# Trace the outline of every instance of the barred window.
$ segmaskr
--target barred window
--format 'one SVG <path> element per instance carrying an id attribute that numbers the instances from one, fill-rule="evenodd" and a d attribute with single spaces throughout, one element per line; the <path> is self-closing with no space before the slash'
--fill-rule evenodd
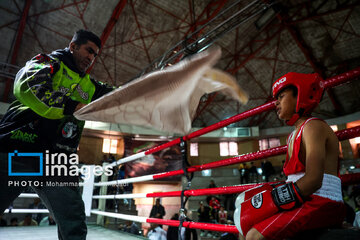
<path id="1" fill-rule="evenodd" d="M 269 138 L 267 139 L 263 139 L 259 140 L 259 149 L 261 150 L 265 150 L 271 148 L 277 147 L 280 146 L 280 139 L 278 138 Z"/>
<path id="2" fill-rule="evenodd" d="M 198 151 L 198 143 L 190 143 L 190 156 L 199 156 Z"/>
<path id="3" fill-rule="evenodd" d="M 233 156 L 238 155 L 238 146 L 237 142 L 221 142 L 219 143 L 220 151 L 220 156 Z"/>
<path id="4" fill-rule="evenodd" d="M 103 139 L 103 146 L 102 150 L 104 154 L 105 153 L 117 154 L 117 148 L 118 140 L 108 139 Z"/>

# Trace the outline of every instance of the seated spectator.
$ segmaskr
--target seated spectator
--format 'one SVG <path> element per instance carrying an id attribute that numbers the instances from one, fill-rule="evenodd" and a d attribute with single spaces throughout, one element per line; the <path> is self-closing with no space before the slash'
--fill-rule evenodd
<path id="1" fill-rule="evenodd" d="M 126 221 L 125 225 L 120 228 L 122 231 L 130 233 L 136 235 L 140 235 L 140 229 L 136 223 L 132 221 L 128 221 L 130 220 Z"/>
<path id="2" fill-rule="evenodd" d="M 150 231 L 148 233 L 148 238 L 151 240 L 167 240 L 167 232 L 163 229 L 162 229 L 160 225 L 155 223 L 151 223 Z"/>
<path id="3" fill-rule="evenodd" d="M 227 224 L 227 212 L 224 208 L 224 206 L 221 206 L 219 211 L 218 214 L 219 223 L 222 224 Z"/>
<path id="4" fill-rule="evenodd" d="M 56 222 L 55 221 L 50 214 L 49 215 L 45 217 L 40 221 L 39 226 L 45 226 L 56 225 Z"/>
<path id="5" fill-rule="evenodd" d="M 238 234 L 228 233 L 222 233 L 220 239 L 218 240 L 237 240 L 239 239 L 237 235 Z M 233 222 L 229 220 L 227 223 L 228 225 L 232 225 L 234 224 Z"/>
<path id="6" fill-rule="evenodd" d="M 33 218 L 32 220 L 32 215 L 30 214 L 26 214 L 25 218 L 24 219 L 24 220 L 19 223 L 19 226 L 38 226 L 38 224 Z"/>
<path id="7" fill-rule="evenodd" d="M 10 226 L 18 226 L 18 218 L 14 217 L 12 218 L 11 218 L 10 222 Z"/>

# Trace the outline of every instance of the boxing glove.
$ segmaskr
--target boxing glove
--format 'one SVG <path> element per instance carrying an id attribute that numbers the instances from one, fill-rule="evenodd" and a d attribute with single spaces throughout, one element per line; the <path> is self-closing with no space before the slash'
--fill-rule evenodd
<path id="1" fill-rule="evenodd" d="M 283 182 L 279 182 L 271 184 L 266 183 L 253 188 L 247 190 L 238 195 L 235 202 L 235 207 L 240 206 L 241 203 L 249 199 L 258 193 L 263 192 L 261 191 L 267 190 L 271 191 L 274 188 L 285 184 L 284 180 Z"/>
<path id="2" fill-rule="evenodd" d="M 257 194 L 246 200 L 239 205 L 237 205 L 234 214 L 234 218 L 235 224 L 240 233 L 244 236 L 246 236 L 247 232 L 252 228 L 254 224 L 258 223 L 274 215 L 280 210 L 290 210 L 302 204 L 304 200 L 303 199 L 298 188 L 295 183 L 291 182 L 276 187 L 271 190 L 265 190 Z"/>
<path id="3" fill-rule="evenodd" d="M 273 188 L 271 185 L 266 183 L 267 184 L 257 186 L 257 187 L 252 188 L 245 191 L 238 195 L 237 199 L 236 197 L 235 206 L 237 208 L 239 206 L 245 201 L 249 199 L 255 195 L 265 190 L 267 190 L 271 191 Z"/>

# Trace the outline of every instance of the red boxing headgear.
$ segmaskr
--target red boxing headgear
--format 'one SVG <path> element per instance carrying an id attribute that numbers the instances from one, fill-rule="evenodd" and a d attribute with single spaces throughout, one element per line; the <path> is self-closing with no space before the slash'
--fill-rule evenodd
<path id="1" fill-rule="evenodd" d="M 297 99 L 296 112 L 289 121 L 285 121 L 289 125 L 293 125 L 301 116 L 305 115 L 310 114 L 313 109 L 318 105 L 321 100 L 324 90 L 324 86 L 323 82 L 321 78 L 318 73 L 310 74 L 306 74 L 291 72 L 289 72 L 274 82 L 272 89 L 273 97 L 277 97 L 280 92 L 285 88 L 289 86 L 293 86 L 297 88 L 298 92 L 297 95 Z"/>

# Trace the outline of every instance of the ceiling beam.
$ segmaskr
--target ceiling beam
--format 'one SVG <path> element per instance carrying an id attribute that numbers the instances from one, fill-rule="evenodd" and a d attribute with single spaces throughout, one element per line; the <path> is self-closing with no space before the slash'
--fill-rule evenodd
<path id="1" fill-rule="evenodd" d="M 341 5 L 335 8 L 336 9 L 329 10 L 325 12 L 319 13 L 315 15 L 310 14 L 310 15 L 299 19 L 299 17 L 297 20 L 289 21 L 288 24 L 295 25 L 302 22 L 310 20 L 318 19 L 319 18 L 333 14 L 346 10 L 350 9 L 354 9 L 355 7 L 360 6 L 360 2 L 358 1 L 352 4 L 342 5 Z"/>
<path id="2" fill-rule="evenodd" d="M 20 21 L 14 46 L 13 47 L 13 51 L 10 64 L 15 65 L 16 63 L 18 52 L 22 39 L 22 38 L 26 24 L 26 22 L 31 4 L 33 0 L 26 0 L 23 12 L 22 13 Z M 7 79 L 3 96 L 3 102 L 7 102 L 9 95 L 10 90 L 12 86 L 13 80 L 14 79 Z"/>
<path id="3" fill-rule="evenodd" d="M 197 29 L 197 28 L 206 24 L 216 17 L 217 15 L 221 10 L 227 2 L 227 0 L 219 0 L 215 1 L 211 1 L 203 10 L 200 14 L 195 20 L 195 22 L 190 25 L 190 27 L 182 39 L 186 40 L 186 44 L 189 44 L 193 42 L 202 34 L 205 29 L 206 28 L 204 28 L 200 30 L 194 35 L 193 35 L 189 33 L 193 33 L 198 30 Z M 182 59 L 183 55 L 184 54 L 181 54 L 176 58 L 175 63 L 180 61 Z M 177 50 L 174 51 L 176 51 L 180 50 L 183 46 L 179 46 Z M 204 16 L 205 18 L 206 19 L 201 20 Z M 192 38 L 188 38 L 189 34 Z"/>
<path id="4" fill-rule="evenodd" d="M 142 26 L 141 26 L 136 13 L 135 11 L 134 2 L 131 0 L 131 3 L 130 3 L 132 11 L 135 21 L 141 40 L 143 47 L 144 52 L 145 50 L 145 54 L 149 63 L 151 63 L 151 60 L 148 48 L 147 48 L 143 35 Z"/>
<path id="5" fill-rule="evenodd" d="M 263 40 L 262 39 L 263 43 L 255 50 L 252 50 L 252 51 L 241 63 L 234 67 L 226 70 L 228 72 L 233 75 L 238 71 L 248 62 L 256 56 L 256 54 L 266 46 L 267 46 L 270 41 L 278 34 L 280 34 L 283 29 L 281 26 L 280 28 L 279 28 L 269 36 L 267 36 L 267 38 Z M 248 46 L 251 50 L 252 48 L 252 47 L 251 43 L 255 42 L 257 40 L 254 40 L 254 41 L 248 44 Z M 259 36 L 261 33 L 263 32 L 259 32 Z M 267 33 L 269 33 L 268 31 Z"/>
<path id="6" fill-rule="evenodd" d="M 119 2 L 118 3 L 113 11 L 112 15 L 109 20 L 100 38 L 102 43 L 102 46 L 104 46 L 107 40 L 121 13 L 127 3 L 127 0 L 119 0 Z M 89 73 L 93 67 L 96 61 L 96 57 L 95 59 L 92 65 L 91 65 L 87 71 L 87 73 Z M 100 55 L 101 50 L 101 48 L 99 53 Z"/>
<path id="7" fill-rule="evenodd" d="M 289 16 L 285 13 L 281 12 L 277 14 L 277 17 L 282 24 L 288 31 L 299 48 L 304 55 L 307 60 L 317 74 L 318 73 L 324 80 L 327 77 L 325 71 L 326 71 L 325 67 L 320 64 L 313 55 L 312 52 L 305 42 L 300 32 L 295 26 L 288 23 Z M 340 114 L 342 111 L 342 109 L 334 94 L 333 90 L 327 88 L 326 92 L 327 92 L 329 97 L 336 112 Z"/>

